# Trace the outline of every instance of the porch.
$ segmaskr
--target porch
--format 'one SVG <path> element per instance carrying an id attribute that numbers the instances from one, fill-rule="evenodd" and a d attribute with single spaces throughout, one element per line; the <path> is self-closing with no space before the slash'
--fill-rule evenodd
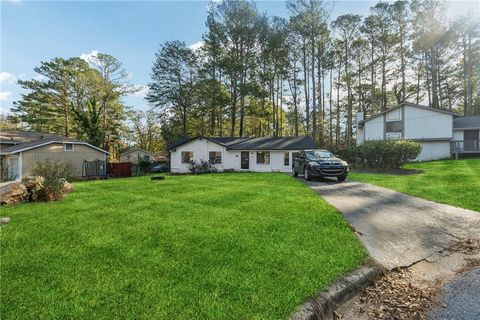
<path id="1" fill-rule="evenodd" d="M 480 155 L 480 139 L 471 139 L 467 140 L 457 140 L 451 141 L 450 146 L 452 155 L 453 155 L 457 160 L 459 155 Z"/>

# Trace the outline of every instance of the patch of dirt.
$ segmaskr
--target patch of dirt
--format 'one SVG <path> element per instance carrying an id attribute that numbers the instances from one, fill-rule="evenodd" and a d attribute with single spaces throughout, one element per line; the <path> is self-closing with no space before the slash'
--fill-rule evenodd
<path id="1" fill-rule="evenodd" d="M 470 259 L 466 259 L 467 262 L 466 263 L 461 269 L 457 270 L 457 275 L 459 275 L 472 270 L 473 269 L 480 266 L 480 258 L 474 258 Z"/>
<path id="2" fill-rule="evenodd" d="M 351 172 L 362 173 L 380 174 L 391 175 L 409 175 L 420 174 L 424 172 L 423 170 L 417 169 L 391 169 L 369 168 L 354 168 Z"/>
<path id="3" fill-rule="evenodd" d="M 385 320 L 389 319 L 404 320 L 425 319 L 427 313 L 430 309 L 438 304 L 441 288 L 440 284 L 433 284 L 426 288 L 420 288 L 414 285 L 414 280 L 411 272 L 407 269 L 400 269 L 388 272 L 371 287 L 366 290 L 359 298 L 361 305 L 360 313 L 365 313 L 370 319 L 380 319 Z"/>
<path id="4" fill-rule="evenodd" d="M 475 255 L 480 253 L 480 239 L 464 239 L 466 240 L 462 240 L 455 243 L 446 249 L 450 252 L 456 252 L 465 254 L 470 255 Z"/>
<path id="5" fill-rule="evenodd" d="M 344 319 L 367 320 L 374 319 L 387 320 L 425 320 L 430 310 L 440 305 L 443 292 L 443 286 L 460 275 L 480 266 L 480 239 L 465 239 L 454 243 L 445 249 L 443 254 L 436 259 L 432 260 L 425 259 L 417 262 L 407 268 L 396 269 L 385 273 L 372 287 L 366 289 L 363 294 L 354 298 L 339 309 L 334 319 Z"/>

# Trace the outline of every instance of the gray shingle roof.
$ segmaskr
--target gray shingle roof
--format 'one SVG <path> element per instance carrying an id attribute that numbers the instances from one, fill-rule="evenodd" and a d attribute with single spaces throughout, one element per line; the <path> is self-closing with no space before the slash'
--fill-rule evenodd
<path id="1" fill-rule="evenodd" d="M 473 129 L 480 128 L 480 115 L 476 115 L 474 116 L 469 116 L 459 117 L 454 119 L 453 124 L 454 129 Z"/>
<path id="2" fill-rule="evenodd" d="M 0 130 L 0 143 L 8 143 L 13 142 L 18 143 L 22 143 L 45 139 L 61 139 L 66 138 L 58 134 L 46 133 L 35 131 L 10 130 Z"/>
<path id="3" fill-rule="evenodd" d="M 256 138 L 252 138 L 242 142 L 236 143 L 228 147 L 228 149 L 233 150 L 298 150 L 313 149 L 318 148 L 311 137 L 258 137 Z"/>
<path id="4" fill-rule="evenodd" d="M 7 143 L 13 141 L 17 143 L 6 147 L 1 147 L 0 154 L 13 154 L 21 151 L 25 149 L 32 149 L 44 145 L 50 144 L 55 142 L 62 143 L 68 143 L 81 144 L 86 145 L 103 152 L 107 154 L 110 153 L 106 151 L 82 141 L 64 137 L 60 135 L 30 131 L 8 130 L 2 130 L 0 133 L 1 142 Z"/>
<path id="5" fill-rule="evenodd" d="M 311 137 L 258 137 L 242 138 L 220 137 L 216 137 L 214 138 L 204 138 L 224 146 L 229 150 L 298 150 L 313 149 L 318 148 Z M 196 138 L 188 138 L 182 139 L 168 146 L 169 151 L 198 138 L 197 136 Z"/>

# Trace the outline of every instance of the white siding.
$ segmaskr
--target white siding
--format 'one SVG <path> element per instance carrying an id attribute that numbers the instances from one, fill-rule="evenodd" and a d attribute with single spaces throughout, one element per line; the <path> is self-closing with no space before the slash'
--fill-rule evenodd
<path id="1" fill-rule="evenodd" d="M 209 151 L 218 151 L 222 152 L 222 164 L 217 164 L 215 165 L 218 170 L 222 171 L 225 165 L 229 165 L 230 157 L 225 157 L 226 151 L 225 147 L 210 141 L 206 139 L 197 139 L 180 146 L 181 147 L 176 148 L 176 152 L 171 152 L 171 172 L 189 172 L 189 164 L 181 163 L 181 157 L 182 151 L 188 151 L 193 152 L 193 161 L 197 162 L 209 160 Z"/>
<path id="2" fill-rule="evenodd" d="M 422 152 L 416 160 L 419 161 L 425 161 L 441 159 L 449 158 L 451 156 L 450 151 L 450 141 L 440 141 L 438 142 L 419 142 L 422 146 Z"/>
<path id="3" fill-rule="evenodd" d="M 404 138 L 409 139 L 425 139 L 452 138 L 453 122 L 453 115 L 423 109 L 409 106 L 405 106 L 405 107 L 405 113 Z"/>
<path id="4" fill-rule="evenodd" d="M 360 127 L 357 128 L 356 139 L 356 144 L 359 145 L 363 144 L 365 137 L 364 128 Z"/>
<path id="5" fill-rule="evenodd" d="M 384 134 L 384 115 L 377 117 L 370 120 L 364 123 L 365 141 L 372 140 L 383 140 Z"/>
<path id="6" fill-rule="evenodd" d="M 453 131 L 453 140 L 464 140 L 464 131 L 462 130 L 457 130 Z"/>
<path id="7" fill-rule="evenodd" d="M 386 113 L 386 121 L 398 121 L 402 120 L 402 107 L 400 107 Z"/>
<path id="8" fill-rule="evenodd" d="M 174 173 L 189 173 L 189 164 L 181 164 L 181 155 L 182 151 L 189 151 L 193 152 L 193 160 L 197 162 L 209 160 L 209 151 L 218 151 L 222 152 L 222 164 L 216 164 L 215 166 L 219 171 L 228 170 L 236 170 L 241 171 L 241 151 L 227 151 L 225 147 L 205 139 L 198 139 L 176 148 L 176 150 L 171 152 L 171 171 Z M 257 164 L 257 151 L 249 150 L 244 150 L 249 152 L 249 170 L 244 171 L 265 172 L 291 172 L 292 158 L 292 153 L 300 150 L 281 151 L 265 150 L 270 152 L 270 164 Z M 285 152 L 289 152 L 289 164 L 284 166 L 284 156 Z"/>

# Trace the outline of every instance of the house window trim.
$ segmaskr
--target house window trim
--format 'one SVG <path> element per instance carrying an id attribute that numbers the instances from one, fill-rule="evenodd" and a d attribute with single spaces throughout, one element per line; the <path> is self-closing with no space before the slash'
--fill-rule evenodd
<path id="1" fill-rule="evenodd" d="M 208 154 L 208 159 L 209 163 L 215 165 L 219 165 L 223 164 L 223 152 L 221 151 L 210 150 Z M 218 162 L 212 162 L 211 160 L 210 153 L 219 153 L 220 155 L 220 162 L 216 163 Z"/>
<path id="2" fill-rule="evenodd" d="M 403 134 L 403 121 L 401 120 L 397 120 L 393 121 L 386 121 L 385 126 L 385 133 L 388 134 L 392 133 L 393 134 Z M 399 131 L 388 131 L 388 124 L 391 123 L 399 123 L 400 129 L 399 127 Z"/>
<path id="3" fill-rule="evenodd" d="M 67 152 L 74 152 L 74 144 L 72 143 L 64 143 L 64 151 Z M 67 150 L 67 145 L 71 145 L 72 147 L 72 149 L 71 150 Z"/>
<path id="4" fill-rule="evenodd" d="M 7 172 L 9 176 L 9 178 L 14 178 L 15 182 L 16 181 L 21 181 L 22 179 L 23 172 L 22 163 L 22 153 L 18 154 L 20 155 L 16 155 L 10 156 L 4 160 L 8 161 L 7 162 Z M 10 175 L 10 161 L 12 160 L 16 160 L 17 162 L 17 168 L 16 172 L 15 177 L 12 176 L 14 175 Z"/>
<path id="5" fill-rule="evenodd" d="M 285 167 L 289 167 L 290 165 L 290 153 L 291 152 L 287 151 L 283 153 L 285 154 L 284 155 L 283 164 Z M 287 163 L 285 163 L 286 161 L 284 160 L 287 160 Z"/>
<path id="6" fill-rule="evenodd" d="M 259 165 L 270 165 L 271 163 L 271 155 L 270 151 L 257 151 L 256 154 L 256 164 Z M 259 162 L 259 153 L 262 153 L 267 154 L 268 152 L 268 162 Z M 265 157 L 262 158 L 265 160 Z"/>
<path id="7" fill-rule="evenodd" d="M 193 159 L 194 157 L 194 152 L 192 151 L 181 151 L 181 164 L 191 164 L 195 161 Z M 191 153 L 191 157 L 190 162 L 184 162 L 183 159 L 184 161 L 183 153 L 188 153 L 186 152 Z"/>

